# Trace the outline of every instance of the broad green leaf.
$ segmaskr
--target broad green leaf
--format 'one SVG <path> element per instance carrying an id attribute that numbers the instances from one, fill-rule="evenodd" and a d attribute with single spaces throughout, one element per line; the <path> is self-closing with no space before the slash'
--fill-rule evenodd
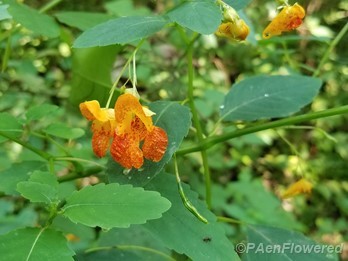
<path id="1" fill-rule="evenodd" d="M 50 116 L 59 109 L 59 107 L 55 105 L 51 104 L 43 104 L 35 106 L 34 106 L 28 109 L 27 113 L 26 111 L 26 116 L 28 121 L 38 120 L 46 116 Z"/>
<path id="2" fill-rule="evenodd" d="M 111 20 L 107 22 L 98 25 L 86 31 L 79 36 L 74 43 L 73 47 L 78 48 L 84 48 L 91 47 L 112 45 L 117 44 L 124 44 L 128 43 L 145 38 L 155 33 L 160 30 L 168 23 L 167 20 L 160 16 L 147 16 L 149 17 L 141 16 L 131 16 L 129 17 L 123 17 Z"/>
<path id="3" fill-rule="evenodd" d="M 18 195 L 20 194 L 16 191 L 17 183 L 28 180 L 30 176 L 29 177 L 30 172 L 41 169 L 46 167 L 46 162 L 34 161 L 26 161 L 19 163 L 15 163 L 10 167 L 0 172 L 0 191 L 3 192 L 8 195 Z"/>
<path id="4" fill-rule="evenodd" d="M 23 260 L 48 261 L 46 260 L 55 261 L 73 261 L 74 252 L 67 246 L 65 237 L 59 232 L 52 229 L 44 228 L 26 228 L 13 231 L 5 235 L 0 237 L 0 251 L 2 260 Z"/>
<path id="5" fill-rule="evenodd" d="M 99 226 L 103 228 L 108 229 L 115 227 L 127 227 L 132 224 L 141 224 L 150 219 L 160 218 L 163 212 L 167 211 L 170 207 L 170 202 L 166 199 L 160 196 L 157 192 L 145 191 L 141 188 L 134 188 L 128 185 L 111 184 L 107 185 L 103 184 L 97 184 L 99 185 L 86 187 L 67 198 L 67 203 L 63 209 L 64 215 L 74 222 L 77 222 L 92 227 Z"/>
<path id="6" fill-rule="evenodd" d="M 161 171 L 167 162 L 171 159 L 173 154 L 179 147 L 184 137 L 186 136 L 191 125 L 191 115 L 189 109 L 174 102 L 159 101 L 150 104 L 149 108 L 157 114 L 153 116 L 154 125 L 158 126 L 164 129 L 168 136 L 168 146 L 165 154 L 160 162 L 153 162 L 148 160 L 144 160 L 144 164 L 141 169 L 133 169 L 125 175 L 124 172 L 124 168 L 112 160 L 109 160 L 107 173 L 110 182 L 115 182 L 123 184 L 127 184 L 129 183 L 137 186 L 141 186 L 147 183 Z"/>
<path id="7" fill-rule="evenodd" d="M 13 17 L 8 13 L 7 9 L 9 5 L 0 5 L 0 21 L 8 19 L 10 19 Z"/>
<path id="8" fill-rule="evenodd" d="M 9 4 L 8 12 L 10 13 L 15 21 L 21 24 L 28 29 L 38 34 L 53 38 L 59 36 L 60 32 L 59 27 L 53 18 L 47 15 L 43 14 L 32 8 L 26 5 L 17 3 L 17 1 L 13 0 L 3 0 L 3 2 Z"/>
<path id="9" fill-rule="evenodd" d="M 234 85 L 230 91 L 226 96 L 221 112 L 222 119 L 226 121 L 234 121 L 238 120 L 251 121 L 260 119 L 285 117 L 298 111 L 303 107 L 311 102 L 318 93 L 322 84 L 321 80 L 316 78 L 296 75 L 291 75 L 287 76 L 257 76 L 245 79 Z"/>
<path id="10" fill-rule="evenodd" d="M 287 212 L 282 208 L 280 200 L 272 193 L 266 190 L 262 183 L 262 180 L 258 179 L 244 179 L 228 184 L 226 188 L 224 188 L 224 192 L 229 195 L 222 207 L 222 210 L 230 216 L 239 220 L 242 220 L 247 223 L 254 224 L 265 224 L 284 227 L 290 229 L 303 229 L 303 226 L 298 222 L 296 220 L 292 213 Z M 241 174 L 247 176 L 246 172 Z M 228 203 L 232 201 L 234 204 Z M 260 202 L 264 202 L 264 204 L 260 204 Z"/>
<path id="11" fill-rule="evenodd" d="M 186 1 L 181 4 L 167 14 L 170 19 L 174 22 L 193 31 L 197 32 L 201 34 L 210 34 L 214 33 L 220 24 L 222 19 L 222 15 L 219 7 L 213 1 L 207 0 L 195 0 L 193 1 Z"/>
<path id="12" fill-rule="evenodd" d="M 37 213 L 30 207 L 23 208 L 19 209 L 15 209 L 14 203 L 5 199 L 0 200 L 0 235 L 4 235 L 11 231 L 28 226 L 34 226 L 38 223 L 37 217 Z"/>
<path id="13" fill-rule="evenodd" d="M 35 171 L 35 172 L 31 174 L 29 181 L 19 182 L 17 186 L 17 191 L 21 193 L 22 196 L 28 199 L 32 202 L 40 202 L 50 204 L 58 200 L 58 183 L 56 177 L 52 174 L 48 172 Z"/>
<path id="14" fill-rule="evenodd" d="M 2 136 L 1 137 L 1 132 L 2 132 L 7 135 L 13 137 L 20 137 L 23 131 L 22 125 L 18 122 L 17 118 L 8 113 L 4 112 L 2 113 L 0 113 L 0 138 L 4 138 L 5 140 L 8 139 Z"/>
<path id="15" fill-rule="evenodd" d="M 111 76 L 111 72 L 115 61 L 115 57 L 122 49 L 120 45 L 115 46 L 98 47 L 94 48 L 78 49 L 74 50 L 72 69 L 73 67 L 72 88 L 70 98 L 71 102 L 76 105 L 87 100 L 98 100 L 102 106 L 105 104 L 108 98 L 110 89 L 112 85 Z"/>
<path id="16" fill-rule="evenodd" d="M 234 8 L 235 10 L 239 10 L 244 8 L 251 2 L 253 1 L 251 0 L 225 0 L 224 2 Z"/>
<path id="17" fill-rule="evenodd" d="M 75 139 L 80 137 L 84 135 L 85 133 L 85 131 L 83 129 L 79 128 L 71 128 L 62 123 L 52 123 L 45 129 L 43 131 L 48 134 L 54 136 L 66 139 Z"/>
<path id="18" fill-rule="evenodd" d="M 128 249 L 128 251 L 134 255 L 132 260 L 153 261 L 162 261 L 166 259 L 165 257 L 171 256 L 171 250 L 165 247 L 163 243 L 160 239 L 151 234 L 144 226 L 140 225 L 132 225 L 128 228 L 120 228 L 112 229 L 106 232 L 101 232 L 98 241 L 98 247 L 113 247 L 119 245 L 132 245 L 141 246 L 150 249 L 156 250 L 156 252 L 145 251 L 142 249 L 134 249 L 132 250 Z"/>
<path id="19" fill-rule="evenodd" d="M 72 27 L 75 27 L 83 31 L 93 27 L 99 24 L 107 21 L 111 19 L 113 17 L 104 13 L 100 13 L 80 12 L 67 11 L 65 12 L 59 12 L 54 14 L 60 22 Z"/>
<path id="20" fill-rule="evenodd" d="M 151 11 L 148 7 L 144 6 L 139 6 L 138 4 L 135 6 L 133 1 L 125 0 L 118 0 L 116 1 L 111 1 L 104 3 L 104 7 L 107 11 L 107 12 L 115 15 L 119 17 L 126 16 L 139 16 L 141 15 L 146 16 L 151 15 Z"/>
<path id="21" fill-rule="evenodd" d="M 199 200 L 197 194 L 189 189 L 187 185 L 183 184 L 186 195 L 192 203 L 204 217 L 208 219 L 209 223 L 205 224 L 199 220 L 190 212 L 185 207 L 179 195 L 176 182 L 174 175 L 170 175 L 162 172 L 161 174 L 154 178 L 151 183 L 148 183 L 145 188 L 151 190 L 156 190 L 171 201 L 172 207 L 165 213 L 161 219 L 150 221 L 142 226 L 146 228 L 169 248 L 174 250 L 179 253 L 183 253 L 193 260 L 207 261 L 214 260 L 239 260 L 239 259 L 230 240 L 226 237 L 225 232 L 221 225 L 216 222 L 216 216 L 206 208 L 205 203 Z"/>
<path id="22" fill-rule="evenodd" d="M 63 232 L 68 238 L 70 237 L 68 244 L 73 250 L 77 252 L 81 250 L 84 250 L 90 247 L 90 245 L 94 243 L 95 241 L 95 229 L 90 227 L 89 227 L 79 224 L 74 223 L 70 220 L 60 215 L 56 217 L 55 217 L 53 221 L 52 226 L 53 228 Z"/>
<path id="23" fill-rule="evenodd" d="M 328 246 L 323 246 L 306 237 L 300 233 L 279 228 L 255 225 L 256 226 L 248 226 L 247 233 L 247 237 L 246 250 L 247 250 L 243 256 L 243 260 L 254 261 L 271 261 L 308 260 L 319 261 L 338 260 L 337 254 L 343 250 L 341 244 L 331 251 L 326 248 Z M 271 253 L 266 253 L 266 248 L 270 249 Z M 313 251 L 316 247 L 320 251 Z"/>

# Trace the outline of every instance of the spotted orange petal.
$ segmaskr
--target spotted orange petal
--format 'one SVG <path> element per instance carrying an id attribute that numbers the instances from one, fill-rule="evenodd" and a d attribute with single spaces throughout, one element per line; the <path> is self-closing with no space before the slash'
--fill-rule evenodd
<path id="1" fill-rule="evenodd" d="M 280 35 L 283 32 L 287 32 L 295 29 L 301 25 L 302 24 L 302 20 L 305 16 L 305 11 L 301 5 L 300 7 L 300 5 L 296 3 L 292 6 L 288 6 L 284 7 L 281 11 L 271 22 L 265 29 L 263 32 L 263 38 L 266 39 L 276 35 Z"/>
<path id="2" fill-rule="evenodd" d="M 159 162 L 162 158 L 167 148 L 168 142 L 168 138 L 166 133 L 162 128 L 155 126 L 154 126 L 153 130 L 146 135 L 142 148 L 145 159 L 146 158 L 155 162 Z"/>
<path id="3" fill-rule="evenodd" d="M 143 153 L 140 149 L 139 146 L 139 142 L 135 141 L 136 140 L 131 139 L 131 136 L 126 134 L 121 136 L 120 136 L 116 134 L 115 135 L 113 142 L 112 142 L 110 151 L 111 155 L 115 161 L 125 168 L 130 169 L 133 167 L 136 168 L 140 168 L 143 164 Z"/>
<path id="4" fill-rule="evenodd" d="M 242 19 L 238 19 L 240 20 L 236 20 L 233 22 L 226 22 L 221 24 L 218 28 L 215 34 L 218 36 L 224 37 L 228 38 L 232 40 L 241 41 L 246 39 L 249 33 L 249 28 L 246 24 Z"/>
<path id="5" fill-rule="evenodd" d="M 132 122 L 135 116 L 137 116 L 145 126 L 148 131 L 151 131 L 153 128 L 152 117 L 146 116 L 141 105 L 139 101 L 136 97 L 131 94 L 126 93 L 118 97 L 115 106 L 115 119 L 117 123 L 116 130 L 117 134 L 120 135 L 130 132 Z"/>

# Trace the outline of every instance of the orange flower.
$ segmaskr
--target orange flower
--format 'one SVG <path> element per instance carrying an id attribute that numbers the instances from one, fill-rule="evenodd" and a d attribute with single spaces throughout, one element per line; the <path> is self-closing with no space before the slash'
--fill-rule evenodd
<path id="1" fill-rule="evenodd" d="M 263 32 L 263 37 L 264 39 L 268 39 L 272 37 L 273 36 L 282 34 L 282 32 L 287 32 L 295 29 L 301 25 L 302 24 L 302 20 L 305 16 L 305 11 L 302 6 L 296 3 L 292 6 L 285 6 L 281 11 L 271 22 L 266 28 Z"/>
<path id="2" fill-rule="evenodd" d="M 92 140 L 92 145 L 94 153 L 99 157 L 104 157 L 108 148 L 109 148 L 110 140 L 113 139 L 110 150 L 112 156 L 114 160 L 124 167 L 129 169 L 133 167 L 140 168 L 143 164 L 144 158 L 157 162 L 161 160 L 166 150 L 168 142 L 168 138 L 166 132 L 162 129 L 153 125 L 151 116 L 155 114 L 145 107 L 141 106 L 138 98 L 131 94 L 128 93 L 120 95 L 116 102 L 114 109 L 110 109 L 100 108 L 98 101 L 90 101 L 79 104 L 81 112 L 86 119 L 93 121 L 92 126 L 93 135 Z"/>
<path id="3" fill-rule="evenodd" d="M 168 138 L 166 132 L 162 129 L 153 125 L 152 118 L 151 119 L 152 112 L 141 106 L 138 99 L 131 94 L 126 93 L 119 97 L 115 105 L 115 109 L 116 129 L 113 143 L 112 143 L 110 152 L 114 160 L 126 168 L 140 168 L 143 164 L 143 159 L 144 157 L 155 162 L 157 162 L 161 160 L 166 150 L 168 142 Z M 140 144 L 143 140 L 142 148 L 140 148 Z"/>
<path id="4" fill-rule="evenodd" d="M 290 186 L 284 193 L 282 197 L 283 199 L 288 198 L 295 196 L 299 194 L 310 194 L 313 186 L 310 182 L 303 178 L 298 181 Z"/>

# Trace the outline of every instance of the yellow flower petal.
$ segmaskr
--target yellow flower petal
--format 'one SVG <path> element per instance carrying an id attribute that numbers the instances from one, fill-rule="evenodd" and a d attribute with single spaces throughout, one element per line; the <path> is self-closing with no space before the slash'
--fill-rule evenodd
<path id="1" fill-rule="evenodd" d="M 283 199 L 288 198 L 295 196 L 299 194 L 310 194 L 313 186 L 309 181 L 303 178 L 302 179 L 293 184 L 286 190 L 282 196 Z"/>
<path id="2" fill-rule="evenodd" d="M 105 109 L 101 109 L 100 106 L 99 102 L 95 100 L 91 100 L 93 101 L 87 101 L 80 104 L 80 110 L 83 116 L 88 120 L 93 121 L 91 120 L 96 120 L 104 122 L 109 120 L 109 114 L 107 110 Z"/>

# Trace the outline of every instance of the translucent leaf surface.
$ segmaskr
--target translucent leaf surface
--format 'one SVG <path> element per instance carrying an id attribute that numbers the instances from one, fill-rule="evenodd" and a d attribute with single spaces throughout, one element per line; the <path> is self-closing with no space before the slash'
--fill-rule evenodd
<path id="1" fill-rule="evenodd" d="M 71 257 L 75 254 L 71 249 L 68 248 L 65 237 L 59 232 L 51 229 L 39 228 L 26 228 L 24 229 L 16 230 L 0 237 L 0 251 L 2 260 L 24 260 L 47 261 L 47 260 L 54 261 L 70 261 L 75 260 Z"/>
<path id="2" fill-rule="evenodd" d="M 250 121 L 260 119 L 285 117 L 298 111 L 304 106 L 310 103 L 318 93 L 322 84 L 321 80 L 316 78 L 296 75 L 291 75 L 287 76 L 257 76 L 245 79 L 232 86 L 230 92 L 226 95 L 225 100 L 222 106 L 221 115 L 222 119 L 226 121 L 234 121 L 239 120 Z"/>
<path id="3" fill-rule="evenodd" d="M 131 16 L 129 17 L 123 17 L 107 21 L 107 22 L 98 25 L 86 31 L 76 39 L 73 47 L 78 48 L 83 48 L 100 46 L 104 46 L 116 44 L 123 44 L 132 42 L 149 36 L 155 33 L 164 27 L 168 23 L 167 20 L 160 16 Z"/>
<path id="4" fill-rule="evenodd" d="M 107 185 L 103 184 L 97 184 L 99 185 L 86 187 L 67 198 L 67 203 L 63 209 L 64 215 L 73 221 L 92 227 L 99 226 L 106 229 L 117 227 L 127 227 L 131 224 L 141 224 L 150 219 L 156 219 L 161 217 L 163 212 L 167 211 L 171 205 L 168 200 L 160 196 L 158 192 L 145 191 L 141 188 L 134 188 L 129 185 L 125 185 L 111 184 Z"/>
<path id="5" fill-rule="evenodd" d="M 193 31 L 197 32 L 201 34 L 210 34 L 214 33 L 220 24 L 222 17 L 220 9 L 213 1 L 207 0 L 196 0 L 192 1 L 186 1 L 181 4 L 167 14 L 170 19 L 174 22 Z"/>
<path id="6" fill-rule="evenodd" d="M 191 115 L 189 109 L 174 102 L 167 102 L 162 101 L 158 102 L 150 103 L 150 109 L 157 113 L 153 117 L 154 124 L 162 128 L 167 132 L 168 138 L 168 147 L 165 154 L 160 162 L 153 162 L 146 159 L 142 169 L 133 169 L 125 175 L 124 168 L 112 160 L 109 161 L 107 174 L 110 182 L 115 182 L 123 184 L 127 184 L 129 183 L 137 186 L 141 186 L 147 183 L 162 170 L 165 165 L 171 158 L 173 154 L 179 147 L 184 137 L 186 136 L 191 125 Z"/>

